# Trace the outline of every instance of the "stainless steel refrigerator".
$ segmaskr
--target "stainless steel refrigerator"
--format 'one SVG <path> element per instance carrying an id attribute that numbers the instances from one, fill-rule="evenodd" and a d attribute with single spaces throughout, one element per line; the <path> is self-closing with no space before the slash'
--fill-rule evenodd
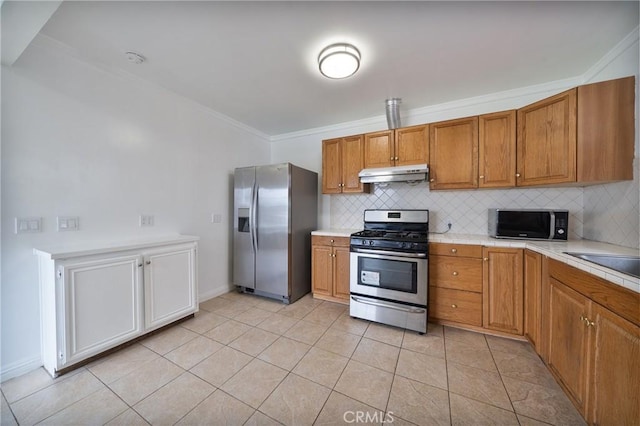
<path id="1" fill-rule="evenodd" d="M 317 173 L 287 163 L 274 165 L 236 168 L 234 177 L 233 283 L 241 291 L 278 299 L 286 303 L 293 302 L 311 291 L 311 233 L 317 226 L 317 202 L 318 180 Z"/>

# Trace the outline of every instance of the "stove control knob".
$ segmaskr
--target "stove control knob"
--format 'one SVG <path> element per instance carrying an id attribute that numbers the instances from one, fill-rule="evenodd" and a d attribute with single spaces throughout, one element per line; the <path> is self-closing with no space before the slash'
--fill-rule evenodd
<path id="1" fill-rule="evenodd" d="M 368 244 L 371 246 L 375 243 L 374 242 L 373 240 L 369 240 Z"/>

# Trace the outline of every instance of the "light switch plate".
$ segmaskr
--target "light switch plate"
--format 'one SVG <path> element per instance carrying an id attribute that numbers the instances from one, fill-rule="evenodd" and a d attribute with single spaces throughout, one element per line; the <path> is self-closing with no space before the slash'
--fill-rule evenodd
<path id="1" fill-rule="evenodd" d="M 144 214 L 139 216 L 139 226 L 142 227 L 154 226 L 154 216 L 152 215 L 146 215 Z"/>
<path id="2" fill-rule="evenodd" d="M 222 214 L 220 213 L 212 213 L 211 218 L 211 222 L 214 223 L 221 223 L 222 221 Z"/>
<path id="3" fill-rule="evenodd" d="M 42 231 L 42 217 L 15 217 L 15 234 L 28 233 L 36 233 Z"/>
<path id="4" fill-rule="evenodd" d="M 58 232 L 75 231 L 79 230 L 79 217 L 75 216 L 57 216 L 57 228 Z"/>

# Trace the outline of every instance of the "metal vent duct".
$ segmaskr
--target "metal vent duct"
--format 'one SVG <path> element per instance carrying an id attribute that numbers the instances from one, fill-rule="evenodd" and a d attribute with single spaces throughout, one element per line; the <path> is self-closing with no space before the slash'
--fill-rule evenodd
<path id="1" fill-rule="evenodd" d="M 389 130 L 394 129 L 401 127 L 400 120 L 399 106 L 402 101 L 402 98 L 393 98 L 385 100 L 386 110 L 386 116 Z"/>

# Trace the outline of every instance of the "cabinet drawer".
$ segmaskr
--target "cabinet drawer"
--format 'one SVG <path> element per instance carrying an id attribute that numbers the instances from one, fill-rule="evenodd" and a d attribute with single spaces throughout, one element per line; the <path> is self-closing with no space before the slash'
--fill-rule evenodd
<path id="1" fill-rule="evenodd" d="M 473 258 L 461 258 L 449 256 L 432 255 L 429 260 L 429 284 L 437 287 L 477 292 L 481 293 L 483 289 L 482 279 L 483 277 L 482 260 Z"/>
<path id="2" fill-rule="evenodd" d="M 323 236 L 312 235 L 312 245 L 320 245 L 340 247 L 349 247 L 350 241 L 350 237 Z"/>
<path id="3" fill-rule="evenodd" d="M 478 293 L 434 287 L 429 286 L 429 317 L 436 319 L 447 320 L 477 326 L 482 326 L 482 294 Z"/>
<path id="4" fill-rule="evenodd" d="M 429 254 L 434 255 L 441 255 L 461 257 L 465 257 L 482 258 L 482 246 L 474 245 L 449 244 L 447 243 L 430 243 L 429 246 Z"/>

